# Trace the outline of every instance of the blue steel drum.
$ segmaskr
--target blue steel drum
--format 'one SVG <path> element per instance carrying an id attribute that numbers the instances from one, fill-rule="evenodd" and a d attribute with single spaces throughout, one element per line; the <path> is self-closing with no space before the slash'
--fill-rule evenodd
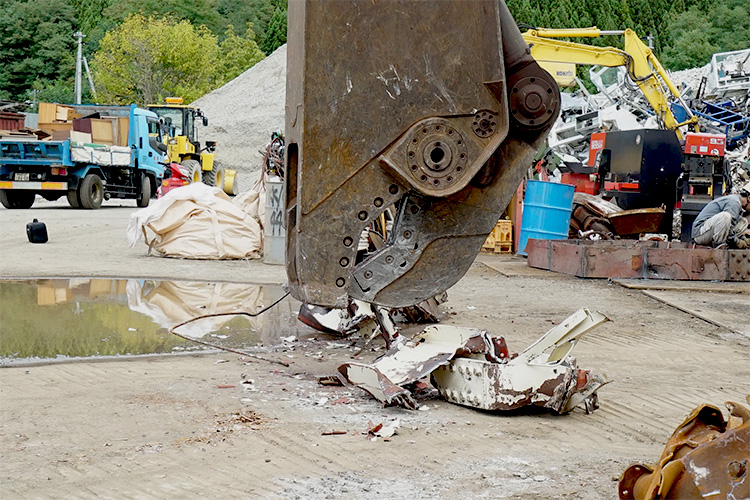
<path id="1" fill-rule="evenodd" d="M 571 215 L 574 192 L 575 186 L 564 184 L 532 180 L 527 180 L 518 250 L 519 255 L 526 255 L 525 248 L 529 238 L 542 239 L 567 239 Z"/>

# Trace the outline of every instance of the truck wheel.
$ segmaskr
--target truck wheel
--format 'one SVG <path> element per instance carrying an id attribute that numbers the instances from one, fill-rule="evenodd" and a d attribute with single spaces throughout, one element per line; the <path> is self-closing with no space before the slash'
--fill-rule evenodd
<path id="1" fill-rule="evenodd" d="M 26 209 L 31 208 L 35 200 L 35 194 L 33 191 L 23 190 L 0 190 L 0 202 L 6 209 Z"/>
<path id="2" fill-rule="evenodd" d="M 81 206 L 77 190 L 71 190 L 67 192 L 67 200 L 71 207 L 77 209 L 81 207 Z"/>
<path id="3" fill-rule="evenodd" d="M 147 174 L 142 174 L 141 181 L 141 190 L 139 195 L 136 201 L 137 207 L 144 207 L 148 206 L 151 198 L 152 190 L 151 179 Z"/>
<path id="4" fill-rule="evenodd" d="M 201 168 L 200 163 L 196 160 L 189 159 L 184 161 L 181 163 L 182 169 L 186 178 L 192 183 L 199 182 L 201 181 Z"/>
<path id="5" fill-rule="evenodd" d="M 78 192 L 81 207 L 87 209 L 96 209 L 100 208 L 102 204 L 104 191 L 102 179 L 97 174 L 88 174 L 82 181 L 79 187 Z"/>
<path id="6" fill-rule="evenodd" d="M 224 169 L 215 165 L 210 171 L 202 171 L 202 179 L 203 183 L 209 186 L 214 186 L 218 187 L 223 190 L 224 178 Z"/>

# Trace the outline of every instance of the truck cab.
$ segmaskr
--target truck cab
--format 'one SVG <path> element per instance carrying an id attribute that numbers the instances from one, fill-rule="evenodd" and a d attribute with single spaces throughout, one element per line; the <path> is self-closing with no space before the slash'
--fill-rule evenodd
<path id="1" fill-rule="evenodd" d="M 137 152 L 137 160 L 140 168 L 153 172 L 155 178 L 160 177 L 156 173 L 164 168 L 162 164 L 165 160 L 165 156 L 168 152 L 164 142 L 158 116 L 154 112 L 139 108 L 133 108 L 133 115 L 134 118 L 131 123 L 131 129 L 128 136 L 132 138 L 131 148 Z"/>

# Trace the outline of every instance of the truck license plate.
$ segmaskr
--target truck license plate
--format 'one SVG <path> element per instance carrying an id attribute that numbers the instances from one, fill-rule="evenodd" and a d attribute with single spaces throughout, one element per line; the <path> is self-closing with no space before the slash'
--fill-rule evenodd
<path id="1" fill-rule="evenodd" d="M 14 180 L 17 181 L 29 181 L 30 179 L 30 174 L 28 173 L 15 173 Z"/>

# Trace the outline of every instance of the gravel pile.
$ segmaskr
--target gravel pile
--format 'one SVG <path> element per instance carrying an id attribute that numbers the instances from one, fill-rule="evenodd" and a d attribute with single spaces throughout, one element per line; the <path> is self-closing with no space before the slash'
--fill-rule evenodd
<path id="1" fill-rule="evenodd" d="M 240 193 L 250 189 L 259 174 L 262 163 L 262 155 L 259 151 L 264 150 L 271 139 L 272 131 L 284 131 L 286 74 L 286 44 L 233 80 L 216 90 L 191 103 L 205 112 L 209 122 L 209 127 L 198 127 L 199 138 L 202 142 L 208 140 L 217 141 L 216 160 L 222 167 L 236 169 Z"/>

